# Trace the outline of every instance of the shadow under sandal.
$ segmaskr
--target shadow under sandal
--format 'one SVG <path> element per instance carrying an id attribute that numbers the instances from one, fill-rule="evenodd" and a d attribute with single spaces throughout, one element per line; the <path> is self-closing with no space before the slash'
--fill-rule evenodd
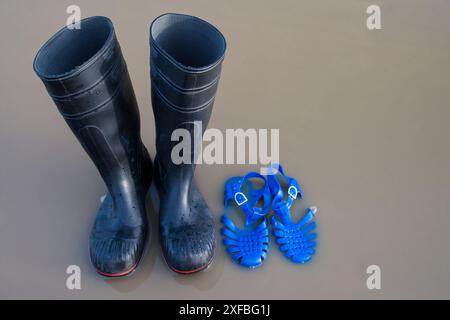
<path id="1" fill-rule="evenodd" d="M 302 218 L 296 223 L 292 222 L 290 210 L 293 203 L 297 198 L 302 199 L 301 191 L 297 180 L 284 174 L 283 168 L 277 164 L 270 168 L 271 171 L 267 177 L 273 200 L 272 207 L 274 214 L 271 219 L 271 224 L 273 228 L 273 234 L 280 249 L 284 254 L 288 258 L 293 262 L 302 264 L 310 261 L 315 252 L 316 242 L 314 240 L 318 236 L 314 231 L 317 225 L 313 220 L 317 211 L 317 207 L 310 207 Z M 285 194 L 277 178 L 284 179 L 288 186 L 287 195 L 287 200 L 283 199 Z"/>
<path id="2" fill-rule="evenodd" d="M 150 37 L 151 97 L 156 129 L 156 154 L 154 170 L 154 182 L 159 198 L 159 226 L 161 246 L 167 264 L 174 271 L 181 274 L 189 274 L 206 269 L 213 260 L 215 245 L 213 219 L 208 206 L 198 188 L 194 176 L 195 166 L 202 137 L 210 118 L 216 93 L 226 46 L 224 37 L 216 28 L 207 22 L 192 16 L 176 14 L 164 14 L 154 20 L 150 28 Z M 173 135 L 177 129 L 181 136 Z M 179 144 L 185 145 L 181 151 Z"/>
<path id="3" fill-rule="evenodd" d="M 44 44 L 36 56 L 34 63 L 34 70 L 41 79 L 65 120 L 96 166 L 107 186 L 109 192 L 104 199 L 98 212 L 91 233 L 89 243 L 91 261 L 101 275 L 112 277 L 126 276 L 135 269 L 142 256 L 149 231 L 145 207 L 145 197 L 151 181 L 152 165 L 149 155 L 141 141 L 139 113 L 134 93 L 125 62 L 111 22 L 107 17 L 90 17 L 81 21 L 81 30 L 62 29 Z"/>
<path id="4" fill-rule="evenodd" d="M 271 196 L 265 177 L 257 173 L 249 173 L 243 177 L 235 177 L 228 180 L 225 185 L 225 211 L 221 220 L 224 226 L 221 231 L 224 237 L 223 242 L 233 260 L 244 267 L 255 268 L 261 265 L 267 256 L 269 245 L 269 232 L 266 220 L 266 215 L 270 209 L 271 201 Z M 245 220 L 243 228 L 239 229 L 232 221 L 228 215 L 229 210 L 236 209 L 231 207 L 234 203 L 245 213 Z M 254 189 L 251 179 L 262 179 L 265 185 L 260 189 Z M 261 199 L 264 203 L 262 208 L 256 206 Z M 249 193 L 248 197 L 244 194 L 245 190 Z"/>

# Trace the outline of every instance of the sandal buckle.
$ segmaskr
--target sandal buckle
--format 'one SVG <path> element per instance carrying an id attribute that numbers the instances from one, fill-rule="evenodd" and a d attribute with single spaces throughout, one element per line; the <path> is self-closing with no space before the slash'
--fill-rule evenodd
<path id="1" fill-rule="evenodd" d="M 234 199 L 238 206 L 240 206 L 247 202 L 248 202 L 248 200 L 246 196 L 242 192 L 239 192 L 235 193 Z"/>
<path id="2" fill-rule="evenodd" d="M 291 198 L 295 200 L 297 198 L 298 194 L 298 189 L 294 186 L 290 186 L 288 190 L 288 194 Z"/>

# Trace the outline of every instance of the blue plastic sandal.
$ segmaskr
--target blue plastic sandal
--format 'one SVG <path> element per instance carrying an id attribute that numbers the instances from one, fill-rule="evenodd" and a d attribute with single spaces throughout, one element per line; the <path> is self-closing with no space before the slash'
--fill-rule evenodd
<path id="1" fill-rule="evenodd" d="M 275 214 L 271 219 L 271 224 L 273 228 L 273 234 L 280 249 L 285 255 L 288 258 L 295 263 L 306 263 L 311 259 L 315 252 L 316 242 L 313 240 L 318 236 L 314 231 L 317 225 L 313 220 L 317 211 L 317 207 L 310 207 L 302 218 L 295 224 L 291 218 L 290 209 L 293 203 L 297 198 L 302 199 L 302 195 L 300 187 L 296 179 L 286 176 L 280 164 L 274 164 L 270 169 L 267 179 L 273 200 L 272 204 L 272 208 Z M 288 183 L 287 197 L 284 201 L 284 192 L 278 180 L 279 175 Z"/>
<path id="2" fill-rule="evenodd" d="M 251 268 L 255 268 L 261 265 L 267 254 L 269 247 L 269 232 L 267 223 L 265 218 L 270 208 L 271 202 L 271 196 L 267 181 L 265 177 L 255 172 L 251 172 L 242 177 L 234 177 L 229 179 L 225 185 L 225 211 L 221 220 L 224 226 L 221 231 L 224 238 L 223 242 L 232 258 L 236 262 L 245 267 Z M 234 203 L 245 213 L 245 223 L 242 230 L 237 227 L 226 214 L 226 210 Z M 261 189 L 255 189 L 254 185 L 250 179 L 263 179 L 264 185 Z M 261 199 L 263 200 L 263 207 L 261 208 L 256 206 Z M 248 189 L 249 196 L 244 194 L 244 189 Z"/>

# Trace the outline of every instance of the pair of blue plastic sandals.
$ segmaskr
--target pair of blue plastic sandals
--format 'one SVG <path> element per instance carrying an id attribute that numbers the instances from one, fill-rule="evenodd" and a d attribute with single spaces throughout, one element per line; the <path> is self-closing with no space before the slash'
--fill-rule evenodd
<path id="1" fill-rule="evenodd" d="M 235 177 L 228 180 L 225 185 L 225 212 L 222 216 L 224 243 L 233 260 L 245 267 L 254 268 L 259 267 L 267 256 L 269 245 L 269 233 L 266 218 L 271 206 L 274 213 L 270 220 L 276 242 L 285 256 L 295 263 L 307 263 L 315 253 L 316 242 L 313 240 L 318 236 L 314 231 L 317 224 L 313 221 L 317 210 L 316 206 L 309 208 L 304 216 L 296 223 L 292 221 L 290 210 L 295 200 L 302 198 L 301 190 L 297 181 L 285 174 L 280 164 L 270 166 L 269 173 L 266 177 L 252 171 L 243 177 Z M 246 217 L 243 229 L 239 229 L 230 219 L 227 214 L 230 209 L 230 200 L 234 200 L 234 203 L 244 211 Z M 264 184 L 262 188 L 254 189 L 253 178 L 261 179 Z M 287 194 L 283 190 L 282 184 L 287 186 Z M 262 199 L 263 207 L 256 207 Z M 246 188 L 248 192 L 248 198 L 244 192 Z"/>

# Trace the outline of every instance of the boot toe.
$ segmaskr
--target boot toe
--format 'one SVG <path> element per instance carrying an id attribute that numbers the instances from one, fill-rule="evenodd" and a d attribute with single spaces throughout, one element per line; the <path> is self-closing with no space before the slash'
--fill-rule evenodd
<path id="1" fill-rule="evenodd" d="M 98 272 L 102 275 L 112 277 L 124 276 L 134 271 L 141 257 L 143 249 L 143 239 L 130 239 L 108 238 L 104 239 L 91 237 L 90 242 L 90 255 L 92 263 Z"/>
<path id="2" fill-rule="evenodd" d="M 188 274 L 197 272 L 207 268 L 213 259 L 215 243 L 212 228 L 200 228 L 197 226 L 188 226 L 174 229 L 166 233 L 162 233 L 162 239 L 164 255 L 167 263 L 172 270 L 178 273 L 184 274 Z"/>

